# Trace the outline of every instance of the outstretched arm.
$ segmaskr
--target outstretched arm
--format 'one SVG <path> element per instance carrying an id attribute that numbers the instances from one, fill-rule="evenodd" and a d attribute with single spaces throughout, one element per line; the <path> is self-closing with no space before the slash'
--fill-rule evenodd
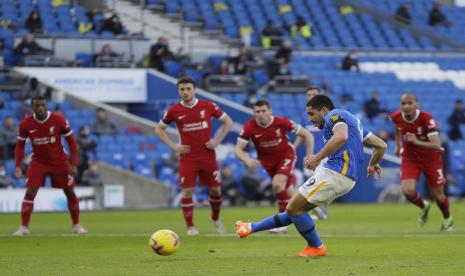
<path id="1" fill-rule="evenodd" d="M 405 136 L 405 140 L 408 142 L 412 143 L 414 145 L 424 149 L 436 151 L 441 150 L 442 150 L 441 141 L 439 135 L 440 134 L 435 133 L 431 135 L 428 136 L 429 140 L 430 141 L 424 141 L 418 140 L 415 134 L 411 133 L 407 133 Z"/>
<path id="2" fill-rule="evenodd" d="M 225 113 L 224 114 L 220 119 L 223 125 L 223 127 L 218 135 L 213 139 L 206 143 L 206 147 L 210 149 L 215 149 L 223 140 L 231 129 L 233 123 L 231 118 Z"/>
<path id="3" fill-rule="evenodd" d="M 256 169 L 260 166 L 260 163 L 256 160 L 251 158 L 245 150 L 247 143 L 243 141 L 239 138 L 235 145 L 234 152 L 236 158 L 240 160 L 248 167 L 255 170 Z"/>
<path id="4" fill-rule="evenodd" d="M 313 154 L 314 146 L 314 139 L 313 134 L 311 134 L 308 130 L 303 127 L 300 127 L 299 131 L 296 134 L 297 136 L 294 143 L 294 146 L 297 148 L 300 144 L 302 140 L 304 141 L 306 148 L 306 155 L 308 155 Z"/>
<path id="5" fill-rule="evenodd" d="M 365 138 L 363 144 L 368 147 L 372 148 L 373 152 L 368 166 L 368 176 L 371 176 L 376 178 L 380 176 L 381 172 L 381 168 L 379 165 L 379 163 L 384 155 L 385 152 L 387 148 L 387 144 L 381 139 L 375 135 L 371 134 Z"/>
<path id="6" fill-rule="evenodd" d="M 333 136 L 329 139 L 325 145 L 315 156 L 311 156 L 306 158 L 304 166 L 308 169 L 312 170 L 316 168 L 323 159 L 327 157 L 332 153 L 336 151 L 345 144 L 348 138 L 348 125 L 345 123 L 339 123 L 334 126 L 333 131 Z"/>
<path id="7" fill-rule="evenodd" d="M 190 146 L 186 145 L 176 144 L 167 136 L 166 132 L 167 126 L 163 124 L 159 123 L 156 127 L 155 130 L 155 134 L 167 145 L 174 151 L 181 154 L 185 154 L 189 152 L 190 152 Z"/>
<path id="8" fill-rule="evenodd" d="M 70 134 L 71 135 L 65 136 L 67 142 L 69 146 L 71 157 L 70 163 L 71 167 L 71 172 L 73 175 L 77 174 L 77 170 L 78 154 L 78 146 L 75 138 L 73 134 L 72 133 Z"/>

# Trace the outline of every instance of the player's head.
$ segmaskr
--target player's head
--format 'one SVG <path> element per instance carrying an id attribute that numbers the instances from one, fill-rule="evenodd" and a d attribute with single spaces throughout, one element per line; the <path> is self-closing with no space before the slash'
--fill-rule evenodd
<path id="1" fill-rule="evenodd" d="M 179 95 L 183 102 L 188 103 L 189 103 L 195 99 L 195 80 L 192 78 L 187 76 L 183 76 L 178 80 L 177 85 Z"/>
<path id="2" fill-rule="evenodd" d="M 315 95 L 319 95 L 320 93 L 320 88 L 316 86 L 309 86 L 306 90 L 306 97 L 307 101 L 311 100 Z"/>
<path id="3" fill-rule="evenodd" d="M 418 99 L 416 95 L 412 93 L 406 93 L 401 96 L 400 107 L 406 119 L 409 120 L 413 119 L 415 117 L 416 111 L 419 107 L 419 104 Z"/>
<path id="4" fill-rule="evenodd" d="M 42 120 L 46 118 L 48 110 L 46 97 L 42 96 L 36 96 L 31 99 L 31 106 L 34 113 L 37 118 L 37 119 Z"/>
<path id="5" fill-rule="evenodd" d="M 323 129 L 325 121 L 324 116 L 336 107 L 334 105 L 329 97 L 325 95 L 319 94 L 320 95 L 315 95 L 312 99 L 307 102 L 307 113 L 311 122 L 315 124 L 318 128 Z"/>
<path id="6" fill-rule="evenodd" d="M 261 99 L 261 100 L 256 101 L 253 106 L 253 109 L 254 115 L 257 121 L 260 125 L 266 125 L 271 121 L 272 113 L 272 109 L 270 103 L 266 100 Z"/>

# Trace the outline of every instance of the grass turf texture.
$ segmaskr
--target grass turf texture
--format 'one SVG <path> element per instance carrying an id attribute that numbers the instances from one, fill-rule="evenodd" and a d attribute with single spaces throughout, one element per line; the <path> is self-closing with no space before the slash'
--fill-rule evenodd
<path id="1" fill-rule="evenodd" d="M 222 218 L 230 235 L 218 237 L 209 220 L 209 209 L 196 209 L 193 217 L 202 236 L 187 237 L 180 210 L 87 212 L 81 214 L 81 224 L 91 232 L 85 236 L 72 236 L 68 213 L 34 213 L 31 222 L 31 237 L 13 237 L 9 235 L 17 229 L 20 214 L 0 214 L 0 275 L 202 275 L 465 275 L 464 255 L 465 251 L 465 203 L 451 205 L 456 224 L 452 233 L 443 233 L 439 231 L 441 219 L 438 209 L 433 205 L 428 223 L 422 228 L 417 223 L 417 209 L 410 205 L 331 205 L 329 221 L 316 221 L 316 227 L 328 249 L 328 256 L 317 258 L 301 258 L 294 255 L 306 245 L 291 224 L 290 234 L 277 236 L 265 232 L 240 240 L 232 236 L 235 219 L 258 220 L 275 212 L 275 208 L 227 208 L 222 211 Z M 178 233 L 181 239 L 181 249 L 174 255 L 166 257 L 159 256 L 152 252 L 148 245 L 149 236 L 157 229 L 170 229 Z"/>

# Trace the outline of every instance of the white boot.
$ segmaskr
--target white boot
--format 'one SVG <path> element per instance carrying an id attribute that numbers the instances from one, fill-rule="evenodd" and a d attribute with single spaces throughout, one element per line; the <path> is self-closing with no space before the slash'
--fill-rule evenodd
<path id="1" fill-rule="evenodd" d="M 79 224 L 75 224 L 72 229 L 72 233 L 77 234 L 86 234 L 89 232 Z"/>
<path id="2" fill-rule="evenodd" d="M 14 236 L 25 236 L 29 235 L 29 232 L 28 227 L 23 226 L 21 225 L 17 231 L 12 234 Z"/>
<path id="3" fill-rule="evenodd" d="M 212 223 L 216 229 L 218 233 L 218 234 L 223 235 L 226 233 L 226 230 L 222 222 L 219 220 L 213 221 L 212 219 Z"/>
<path id="4" fill-rule="evenodd" d="M 187 231 L 187 235 L 190 236 L 195 236 L 199 235 L 199 231 L 197 230 L 195 226 L 190 226 L 192 227 L 188 227 Z"/>

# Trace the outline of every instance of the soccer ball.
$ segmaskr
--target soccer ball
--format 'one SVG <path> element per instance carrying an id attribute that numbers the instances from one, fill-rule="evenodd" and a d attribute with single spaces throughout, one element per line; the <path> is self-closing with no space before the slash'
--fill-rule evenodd
<path id="1" fill-rule="evenodd" d="M 154 233 L 150 236 L 149 244 L 152 250 L 157 254 L 163 256 L 167 256 L 172 254 L 176 252 L 179 248 L 180 244 L 180 240 L 178 235 L 174 232 L 170 230 L 159 230 Z"/>

